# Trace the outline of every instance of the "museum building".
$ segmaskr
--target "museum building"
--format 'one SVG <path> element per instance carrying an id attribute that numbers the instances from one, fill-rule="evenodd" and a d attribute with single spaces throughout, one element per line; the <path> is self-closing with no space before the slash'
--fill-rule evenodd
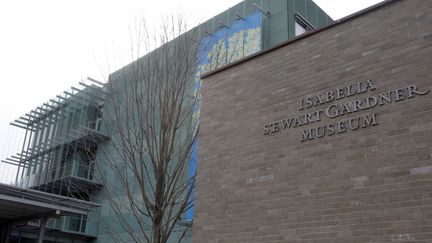
<path id="1" fill-rule="evenodd" d="M 0 181 L 0 242 L 22 243 L 47 242 L 59 243 L 112 242 L 132 242 L 131 235 L 138 243 L 143 231 L 149 231 L 148 217 L 138 221 L 124 202 L 125 196 L 128 188 L 118 188 L 122 183 L 107 162 L 120 160 L 115 151 L 116 127 L 109 114 L 115 109 L 113 101 L 128 97 L 126 92 L 110 92 L 109 85 L 114 83 L 120 87 L 128 87 L 134 76 L 136 67 L 144 64 L 160 51 L 161 47 L 109 75 L 108 84 L 91 78 L 82 81 L 77 85 L 48 100 L 10 123 L 14 129 L 18 129 L 22 135 L 18 148 L 1 160 L 0 170 L 7 171 L 6 180 Z M 183 36 L 193 36 L 193 48 L 198 46 L 197 57 L 191 54 L 197 64 L 191 78 L 190 93 L 195 95 L 194 99 L 200 100 L 200 75 L 237 61 L 305 33 L 332 23 L 332 19 L 311 0 L 245 0 L 208 20 L 166 45 L 171 48 Z M 181 221 L 175 228 L 188 228 L 183 242 L 192 242 L 190 227 L 194 231 L 194 207 L 180 217 Z M 194 174 L 197 166 L 198 154 L 194 148 L 188 165 L 189 173 Z M 200 108 L 193 110 L 190 123 L 195 125 L 200 116 Z M 129 105 L 121 117 L 127 118 L 130 113 L 138 113 Z M 167 242 L 178 242 L 181 236 L 172 233 Z M 122 211 L 116 211 L 112 204 L 121 205 Z M 131 182 L 132 187 L 139 184 L 136 180 Z M 137 229 L 145 224 L 147 228 Z M 191 176 L 185 173 L 185 177 Z"/>
<path id="2" fill-rule="evenodd" d="M 394 0 L 383 2 L 324 27 L 310 32 L 203 75 L 199 159 L 197 179 L 197 198 L 192 242 L 315 242 L 319 243 L 376 242 L 432 242 L 432 1 L 414 0 Z"/>

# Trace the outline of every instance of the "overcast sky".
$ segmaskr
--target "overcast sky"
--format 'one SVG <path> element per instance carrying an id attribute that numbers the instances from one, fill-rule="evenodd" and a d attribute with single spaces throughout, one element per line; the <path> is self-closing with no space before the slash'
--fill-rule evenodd
<path id="1" fill-rule="evenodd" d="M 155 24 L 161 15 L 170 11 L 177 11 L 186 13 L 191 22 L 197 24 L 240 2 L 239 0 L 120 0 L 78 0 L 70 1 L 48 0 L 16 0 L 0 2 L 0 134 L 0 155 L 2 159 L 9 155 L 10 148 L 20 142 L 13 140 L 17 132 L 7 124 L 13 120 L 77 83 L 88 76 L 103 80 L 110 72 L 114 71 L 130 61 L 117 62 L 125 51 L 129 43 L 129 30 L 137 16 L 145 16 L 151 24 Z M 334 19 L 338 19 L 381 1 L 378 0 L 313 0 Z"/>

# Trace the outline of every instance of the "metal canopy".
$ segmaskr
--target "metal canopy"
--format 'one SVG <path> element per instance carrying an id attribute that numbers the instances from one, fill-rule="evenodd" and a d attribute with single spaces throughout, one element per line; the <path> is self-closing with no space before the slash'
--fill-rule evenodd
<path id="1" fill-rule="evenodd" d="M 6 160 L 1 160 L 1 162 L 11 164 L 23 166 L 28 166 L 31 159 L 35 159 L 56 149 L 63 145 L 73 144 L 79 147 L 84 147 L 88 145 L 94 145 L 107 140 L 110 138 L 108 136 L 98 131 L 89 129 L 85 127 L 81 127 L 78 129 L 70 131 L 69 138 L 64 138 L 59 137 L 54 141 L 49 141 L 53 144 L 40 144 L 45 146 L 43 147 L 38 146 L 34 149 L 30 148 L 26 151 L 16 154 L 21 157 L 11 156 L 11 158 L 6 158 Z"/>
<path id="2" fill-rule="evenodd" d="M 92 83 L 88 84 L 81 82 L 79 83 L 81 88 L 71 87 L 70 92 L 66 91 L 54 98 L 47 101 L 9 124 L 25 130 L 24 143 L 20 152 L 13 155 L 0 162 L 18 167 L 17 171 L 16 182 L 24 175 L 24 169 L 41 164 L 57 165 L 58 161 L 64 159 L 64 155 L 71 150 L 79 148 L 88 148 L 88 146 L 94 146 L 104 141 L 108 140 L 109 137 L 97 130 L 97 121 L 93 124 L 80 124 L 75 128 L 69 128 L 65 131 L 63 125 L 70 126 L 62 120 L 74 121 L 77 117 L 74 117 L 76 110 L 91 104 L 100 109 L 107 95 L 105 84 L 90 78 L 87 79 Z M 53 154 L 56 150 L 60 150 L 60 155 Z M 40 131 L 39 136 L 36 132 Z M 78 120 L 79 121 L 81 115 L 79 115 Z"/>
<path id="3" fill-rule="evenodd" d="M 104 89 L 106 84 L 102 83 L 89 77 L 87 79 L 93 84 L 89 85 L 82 82 L 79 83 L 83 88 L 71 87 L 71 92 L 65 91 L 60 95 L 56 96 L 57 100 L 55 99 L 51 99 L 47 102 L 37 107 L 33 110 L 29 112 L 10 123 L 12 125 L 20 128 L 27 129 L 33 129 L 35 123 L 47 117 L 51 114 L 59 110 L 63 109 L 67 106 L 68 102 L 79 104 L 86 104 L 86 102 L 104 102 L 107 93 Z"/>
<path id="4" fill-rule="evenodd" d="M 43 217 L 58 216 L 77 214 L 87 215 L 88 212 L 94 207 L 100 206 L 99 204 L 71 198 L 47 193 L 34 190 L 21 188 L 0 183 L 0 221 L 11 221 L 15 222 L 36 219 Z"/>

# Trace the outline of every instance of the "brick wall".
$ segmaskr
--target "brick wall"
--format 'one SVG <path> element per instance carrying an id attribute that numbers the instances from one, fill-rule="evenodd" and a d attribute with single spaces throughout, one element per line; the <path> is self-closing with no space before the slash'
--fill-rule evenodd
<path id="1" fill-rule="evenodd" d="M 423 95 L 415 94 L 409 99 L 407 91 L 402 91 L 405 98 L 395 102 L 395 90 L 415 84 L 419 93 L 432 89 L 432 1 L 407 0 L 395 1 L 322 31 L 207 77 L 203 83 L 196 213 L 192 240 L 197 243 L 206 242 L 324 242 L 432 242 L 432 92 Z M 342 104 L 377 96 L 391 90 L 393 102 L 333 118 L 322 115 L 319 121 L 271 132 L 265 136 L 264 125 L 327 108 L 333 104 Z M 301 141 L 303 131 L 374 113 L 378 124 L 309 140 Z M 300 100 L 362 82 L 370 79 L 374 88 L 360 94 L 299 110 Z"/>

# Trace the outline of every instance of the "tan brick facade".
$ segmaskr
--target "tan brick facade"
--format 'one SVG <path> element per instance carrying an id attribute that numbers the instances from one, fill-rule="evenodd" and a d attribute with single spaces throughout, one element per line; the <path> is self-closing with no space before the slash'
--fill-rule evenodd
<path id="1" fill-rule="evenodd" d="M 193 237 L 194 243 L 272 242 L 432 242 L 432 91 L 432 53 L 432 1 L 424 0 L 394 1 L 338 24 L 206 77 L 203 83 L 199 162 L 197 181 L 197 201 Z M 372 85 L 363 92 L 352 93 L 359 82 L 365 88 L 369 80 Z"/>

